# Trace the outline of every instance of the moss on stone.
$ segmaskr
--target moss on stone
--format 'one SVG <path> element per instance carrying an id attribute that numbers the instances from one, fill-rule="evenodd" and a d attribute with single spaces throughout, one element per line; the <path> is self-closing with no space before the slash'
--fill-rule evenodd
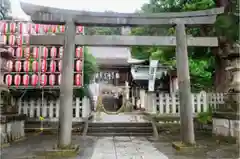
<path id="1" fill-rule="evenodd" d="M 187 144 L 184 143 L 180 141 L 181 142 L 172 142 L 172 147 L 179 151 L 184 150 L 191 150 L 199 147 L 197 145 Z"/>
<path id="2" fill-rule="evenodd" d="M 59 148 L 57 145 L 54 145 L 53 149 L 51 150 L 39 151 L 34 153 L 35 157 L 41 159 L 56 159 L 63 158 L 76 157 L 78 154 L 80 149 L 78 145 L 71 145 Z"/>

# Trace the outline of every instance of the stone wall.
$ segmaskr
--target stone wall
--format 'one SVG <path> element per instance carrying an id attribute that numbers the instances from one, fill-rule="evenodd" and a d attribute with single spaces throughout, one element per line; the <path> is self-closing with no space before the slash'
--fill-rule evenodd
<path id="1" fill-rule="evenodd" d="M 25 137 L 24 126 L 24 122 L 26 121 L 22 120 L 11 120 L 13 121 L 3 122 L 0 124 L 0 132 L 1 136 L 0 137 L 0 141 L 1 145 L 4 144 L 9 143 L 11 142 L 22 138 Z"/>
<path id="2" fill-rule="evenodd" d="M 238 138 L 238 134 L 240 133 L 240 120 L 233 120 L 225 119 L 213 118 L 213 130 L 212 128 L 213 134 L 225 136 L 230 136 Z"/>

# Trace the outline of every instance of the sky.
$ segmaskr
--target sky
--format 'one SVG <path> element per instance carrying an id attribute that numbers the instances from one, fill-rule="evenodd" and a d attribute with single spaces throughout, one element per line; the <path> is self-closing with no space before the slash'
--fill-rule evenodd
<path id="1" fill-rule="evenodd" d="M 120 12 L 125 13 L 132 13 L 138 9 L 140 9 L 143 4 L 148 2 L 150 0 L 10 0 L 11 2 L 12 12 L 12 16 L 19 18 L 26 19 L 26 21 L 29 17 L 25 15 L 20 6 L 20 1 L 25 2 L 29 2 L 29 3 L 41 5 L 46 6 L 54 7 L 66 9 L 80 10 L 91 11 L 102 12 L 107 10 L 108 11 Z"/>

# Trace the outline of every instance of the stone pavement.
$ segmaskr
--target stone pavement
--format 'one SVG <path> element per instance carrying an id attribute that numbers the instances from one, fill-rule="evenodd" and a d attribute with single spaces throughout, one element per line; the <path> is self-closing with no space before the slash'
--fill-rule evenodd
<path id="1" fill-rule="evenodd" d="M 169 158 L 162 153 L 157 150 L 146 138 L 142 137 L 120 137 L 114 136 L 116 137 L 107 137 L 99 138 L 97 142 L 96 143 L 93 154 L 91 158 L 92 159 L 167 159 Z"/>

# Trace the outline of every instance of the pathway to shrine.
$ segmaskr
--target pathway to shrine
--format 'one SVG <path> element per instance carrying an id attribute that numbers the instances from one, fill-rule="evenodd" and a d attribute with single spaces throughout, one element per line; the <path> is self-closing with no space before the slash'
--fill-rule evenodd
<path id="1" fill-rule="evenodd" d="M 130 137 L 132 136 L 126 137 L 120 137 L 114 136 L 116 137 L 107 137 L 99 138 L 96 143 L 93 154 L 91 158 L 92 159 L 167 159 L 169 158 L 155 148 L 145 137 Z"/>
<path id="2" fill-rule="evenodd" d="M 146 137 L 120 136 L 112 136 L 110 137 L 98 137 L 98 138 L 95 144 L 93 154 L 91 158 L 92 159 L 152 159 L 156 158 L 161 159 L 167 159 L 169 158 L 155 148 L 152 143 L 148 141 Z M 144 121 L 143 115 L 142 115 L 138 113 L 122 113 L 114 115 L 109 115 L 105 113 L 101 112 L 98 116 L 96 112 L 93 122 L 116 123 L 128 122 L 133 123 L 140 122 L 138 123 L 149 122 L 145 120 Z"/>

